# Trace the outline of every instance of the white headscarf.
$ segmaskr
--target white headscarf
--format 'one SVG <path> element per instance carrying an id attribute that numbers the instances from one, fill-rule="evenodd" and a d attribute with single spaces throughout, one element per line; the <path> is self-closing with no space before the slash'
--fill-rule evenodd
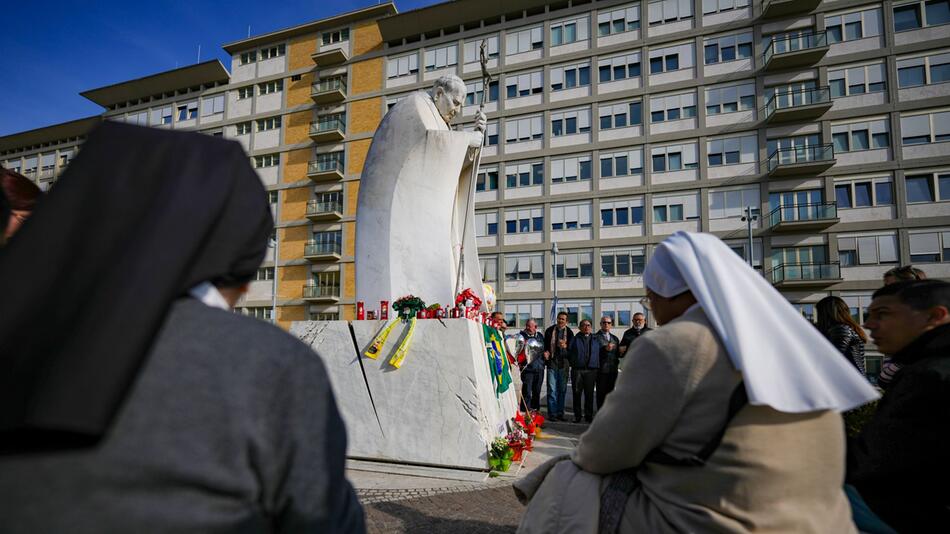
<path id="1" fill-rule="evenodd" d="M 719 239 L 709 234 L 677 232 L 658 245 L 643 274 L 646 287 L 664 297 L 671 297 L 689 290 L 702 307 L 711 324 L 724 344 L 735 368 L 742 373 L 750 404 L 767 405 L 781 412 L 800 413 L 829 409 L 844 411 L 878 398 L 878 393 L 811 323 L 806 321 L 779 292 Z"/>

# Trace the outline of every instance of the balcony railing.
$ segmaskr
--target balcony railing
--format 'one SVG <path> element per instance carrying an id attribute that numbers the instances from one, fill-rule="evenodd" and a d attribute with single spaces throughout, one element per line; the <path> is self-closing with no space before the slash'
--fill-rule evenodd
<path id="1" fill-rule="evenodd" d="M 305 247 L 304 256 L 340 255 L 342 251 L 342 243 L 320 243 L 311 241 L 306 243 Z"/>
<path id="2" fill-rule="evenodd" d="M 313 135 L 337 131 L 345 133 L 345 121 L 340 118 L 333 118 L 329 119 L 322 119 L 311 123 L 310 130 L 310 135 Z"/>
<path id="3" fill-rule="evenodd" d="M 318 160 L 309 162 L 308 173 L 313 174 L 337 172 L 343 174 L 344 170 L 344 166 L 342 161 L 334 159 L 329 160 Z"/>
<path id="4" fill-rule="evenodd" d="M 799 89 L 777 93 L 768 99 L 766 106 L 766 117 L 770 118 L 773 114 L 777 112 L 821 104 L 831 105 L 830 87 L 826 86 L 807 89 Z"/>
<path id="5" fill-rule="evenodd" d="M 328 78 L 312 84 L 311 94 L 314 95 L 336 91 L 340 91 L 346 94 L 347 86 L 345 78 L 338 78 Z"/>
<path id="6" fill-rule="evenodd" d="M 764 52 L 764 62 L 767 66 L 774 57 L 801 51 L 821 49 L 828 46 L 826 31 L 816 31 L 818 32 L 808 33 L 784 37 L 773 37 L 769 42 Z"/>
<path id="7" fill-rule="evenodd" d="M 786 165 L 794 165 L 811 163 L 830 162 L 834 162 L 834 150 L 831 144 L 798 147 L 794 147 L 778 149 L 769 156 L 767 166 L 769 174 L 775 171 L 779 166 Z"/>
<path id="8" fill-rule="evenodd" d="M 342 201 L 335 201 L 323 202 L 315 200 L 308 201 L 307 210 L 307 216 L 314 216 L 337 213 L 342 213 L 343 206 Z"/>
<path id="9" fill-rule="evenodd" d="M 775 284 L 800 282 L 813 282 L 834 281 L 840 279 L 840 265 L 837 263 L 798 263 L 794 264 L 781 264 L 772 269 L 769 274 L 772 283 Z"/>
<path id="10" fill-rule="evenodd" d="M 306 299 L 334 298 L 338 298 L 340 295 L 340 286 L 316 285 L 307 284 L 303 286 L 303 298 Z"/>
<path id="11" fill-rule="evenodd" d="M 833 220 L 837 219 L 837 209 L 836 202 L 828 202 L 824 203 L 803 204 L 790 206 L 781 206 L 771 211 L 767 216 L 768 226 L 773 227 L 783 223 L 804 223 Z"/>

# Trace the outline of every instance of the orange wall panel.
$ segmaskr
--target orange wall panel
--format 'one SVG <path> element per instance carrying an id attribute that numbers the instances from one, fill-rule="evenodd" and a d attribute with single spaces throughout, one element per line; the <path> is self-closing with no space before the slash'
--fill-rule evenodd
<path id="1" fill-rule="evenodd" d="M 384 69 L 383 58 L 377 58 L 352 64 L 351 73 L 348 83 L 351 94 L 357 94 L 381 90 L 383 87 L 383 73 Z"/>
<path id="2" fill-rule="evenodd" d="M 285 261 L 302 259 L 304 255 L 305 244 L 311 238 L 312 234 L 311 228 L 306 225 L 304 226 L 297 226 L 280 229 L 280 260 Z M 280 271 L 283 271 L 283 266 Z"/>
<path id="3" fill-rule="evenodd" d="M 311 57 L 317 50 L 317 38 L 316 34 L 297 37 L 291 40 L 289 48 L 289 70 L 295 70 L 303 68 L 313 67 L 314 63 Z"/>
<path id="4" fill-rule="evenodd" d="M 306 211 L 307 203 L 310 199 L 310 187 L 294 188 L 283 190 L 283 203 L 280 210 L 280 218 L 281 222 L 301 220 L 306 218 Z"/>
<path id="5" fill-rule="evenodd" d="M 279 268 L 278 291 L 278 297 L 283 300 L 302 298 L 303 290 L 303 286 L 311 279 L 310 269 L 310 265 L 297 265 L 293 266 L 284 266 Z"/>
<path id="6" fill-rule="evenodd" d="M 278 316 L 277 325 L 285 330 L 289 330 L 292 321 L 297 321 L 308 320 L 307 306 L 282 306 L 278 308 Z"/>
<path id="7" fill-rule="evenodd" d="M 344 241 L 343 248 L 343 256 L 355 256 L 355 222 L 343 222 L 343 237 Z"/>
<path id="8" fill-rule="evenodd" d="M 344 216 L 355 216 L 357 208 L 360 183 L 359 181 L 351 181 L 346 183 L 346 203 Z"/>
<path id="9" fill-rule="evenodd" d="M 343 299 L 351 299 L 355 298 L 355 263 L 347 263 L 343 265 Z"/>
<path id="10" fill-rule="evenodd" d="M 309 134 L 309 130 L 312 114 L 309 110 L 286 115 L 284 119 L 286 121 L 285 144 L 298 144 L 305 143 L 310 141 Z"/>
<path id="11" fill-rule="evenodd" d="M 349 143 L 347 152 L 348 158 L 346 169 L 346 173 L 360 173 L 362 172 L 366 157 L 371 143 L 371 139 L 364 139 Z"/>
<path id="12" fill-rule="evenodd" d="M 312 151 L 309 149 L 299 149 L 286 152 L 283 176 L 283 182 L 288 183 L 298 182 L 307 178 L 307 171 Z"/>
<path id="13" fill-rule="evenodd" d="M 348 129 L 350 134 L 368 133 L 375 132 L 382 118 L 382 98 L 373 98 L 351 102 L 348 117 Z"/>
<path id="14" fill-rule="evenodd" d="M 287 107 L 294 107 L 313 104 L 311 97 L 311 87 L 314 80 L 314 73 L 301 74 L 301 79 L 297 81 L 291 81 L 289 78 L 285 80 L 285 87 L 287 87 Z"/>
<path id="15" fill-rule="evenodd" d="M 356 25 L 353 30 L 353 44 L 352 53 L 353 57 L 377 50 L 382 48 L 382 37 L 378 25 L 374 20 Z"/>

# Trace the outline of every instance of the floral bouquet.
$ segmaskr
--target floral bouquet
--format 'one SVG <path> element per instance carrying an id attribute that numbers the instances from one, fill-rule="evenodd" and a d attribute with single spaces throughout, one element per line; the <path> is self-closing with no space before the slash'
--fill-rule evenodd
<path id="1" fill-rule="evenodd" d="M 513 452 L 512 461 L 516 462 L 521 461 L 524 450 L 531 450 L 532 446 L 532 440 L 530 436 L 521 429 L 516 427 L 515 429 L 508 433 L 506 437 L 508 445 Z"/>
<path id="2" fill-rule="evenodd" d="M 477 309 L 481 304 L 481 299 L 475 294 L 471 288 L 466 288 L 457 296 L 455 302 L 456 306 L 465 306 L 466 301 L 471 300 L 472 306 Z"/>
<path id="3" fill-rule="evenodd" d="M 512 461 L 515 454 L 506 438 L 499 437 L 492 441 L 489 452 L 489 465 L 492 470 L 505 472 L 509 470 Z"/>
<path id="4" fill-rule="evenodd" d="M 537 428 L 543 428 L 546 419 L 540 412 L 539 410 L 531 410 L 529 413 L 531 420 Z"/>
<path id="5" fill-rule="evenodd" d="M 402 320 L 407 321 L 416 317 L 419 311 L 426 309 L 426 304 L 420 298 L 410 294 L 402 297 L 393 302 L 392 308 Z"/>

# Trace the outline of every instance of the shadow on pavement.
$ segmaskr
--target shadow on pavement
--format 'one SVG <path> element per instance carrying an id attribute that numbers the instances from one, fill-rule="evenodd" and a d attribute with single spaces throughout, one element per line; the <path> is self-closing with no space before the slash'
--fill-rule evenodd
<path id="1" fill-rule="evenodd" d="M 515 533 L 523 508 L 517 501 L 510 486 L 495 489 L 392 502 L 377 503 L 365 506 L 367 517 L 367 530 L 371 533 L 482 534 L 497 533 Z"/>

